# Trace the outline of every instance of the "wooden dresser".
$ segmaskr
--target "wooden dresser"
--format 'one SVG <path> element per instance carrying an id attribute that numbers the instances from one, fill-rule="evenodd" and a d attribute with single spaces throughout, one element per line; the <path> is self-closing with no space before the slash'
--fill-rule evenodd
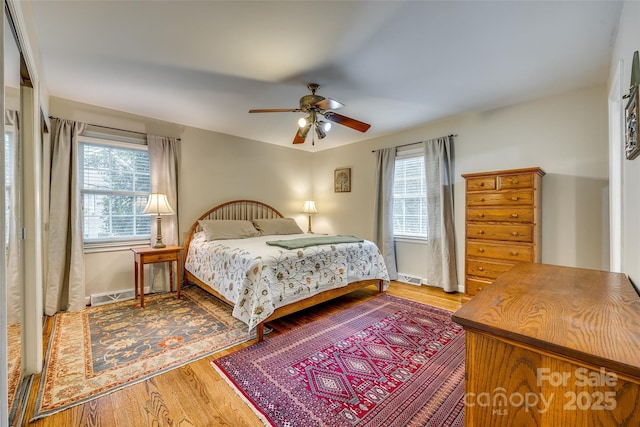
<path id="1" fill-rule="evenodd" d="M 519 263 L 452 315 L 452 320 L 464 326 L 466 335 L 465 386 L 465 426 L 640 426 L 640 297 L 625 274 L 532 263 Z"/>
<path id="2" fill-rule="evenodd" d="M 497 277 L 519 262 L 540 262 L 541 177 L 545 174 L 539 167 L 523 169 L 464 174 L 466 193 L 465 256 L 465 301 L 475 295 L 492 283 Z"/>

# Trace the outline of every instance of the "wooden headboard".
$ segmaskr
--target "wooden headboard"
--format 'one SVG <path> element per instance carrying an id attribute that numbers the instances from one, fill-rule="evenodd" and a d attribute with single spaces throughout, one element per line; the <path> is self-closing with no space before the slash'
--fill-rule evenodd
<path id="1" fill-rule="evenodd" d="M 283 215 L 276 209 L 262 202 L 251 200 L 234 200 L 213 207 L 198 218 L 191 227 L 185 239 L 184 248 L 184 259 L 188 251 L 189 245 L 194 233 L 201 231 L 199 220 L 245 220 L 260 219 L 283 218 Z"/>

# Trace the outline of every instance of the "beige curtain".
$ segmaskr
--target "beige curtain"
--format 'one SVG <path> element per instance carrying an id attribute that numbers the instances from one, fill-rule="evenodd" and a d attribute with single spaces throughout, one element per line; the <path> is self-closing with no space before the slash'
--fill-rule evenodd
<path id="1" fill-rule="evenodd" d="M 6 260 L 7 312 L 7 320 L 9 324 L 21 323 L 22 299 L 22 270 L 21 266 L 22 260 L 22 240 L 19 234 L 22 222 L 22 214 L 20 197 L 22 180 L 21 175 L 21 149 L 20 126 L 18 112 L 14 110 L 5 110 L 5 124 L 14 128 L 14 133 L 6 152 L 5 165 L 11 176 L 5 184 L 9 184 L 10 191 L 8 195 L 6 208 L 11 212 L 8 219 L 8 236 Z M 7 159 L 10 163 L 6 163 Z"/>
<path id="2" fill-rule="evenodd" d="M 68 120 L 52 119 L 51 144 L 51 163 L 49 225 L 49 238 L 47 251 L 48 261 L 47 279 L 45 285 L 45 315 L 52 315 L 60 311 L 79 311 L 85 307 L 85 276 L 82 219 L 82 202 L 80 193 L 78 155 L 79 146 L 78 137 L 86 128 L 86 124 Z"/>
<path id="3" fill-rule="evenodd" d="M 178 219 L 178 139 L 152 135 L 147 136 L 150 166 L 151 192 L 165 193 L 170 204 L 176 214 L 162 217 L 162 240 L 167 245 L 175 245 L 179 244 Z M 151 265 L 151 290 L 154 292 L 169 291 L 168 263 L 160 263 Z M 151 237 L 151 242 L 155 241 L 156 235 L 155 218 L 152 218 Z M 174 271 L 174 289 L 177 276 Z"/>
<path id="4" fill-rule="evenodd" d="M 425 141 L 425 162 L 427 193 L 428 236 L 427 275 L 426 279 L 429 285 L 441 287 L 448 292 L 458 291 L 453 203 L 452 156 L 453 135 L 432 140 Z"/>
<path id="5" fill-rule="evenodd" d="M 376 192 L 374 218 L 374 223 L 375 241 L 382 254 L 391 280 L 397 280 L 398 275 L 397 270 L 395 247 L 395 243 L 393 231 L 393 194 L 396 148 L 385 148 L 377 151 L 376 176 Z"/>

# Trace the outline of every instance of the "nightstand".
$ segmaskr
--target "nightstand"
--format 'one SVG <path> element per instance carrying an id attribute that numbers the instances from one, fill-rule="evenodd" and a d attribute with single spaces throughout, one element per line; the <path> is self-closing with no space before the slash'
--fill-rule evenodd
<path id="1" fill-rule="evenodd" d="M 176 261 L 176 269 L 178 277 L 177 284 L 177 297 L 180 298 L 181 280 L 180 281 L 181 259 L 181 252 L 183 248 L 180 246 L 168 246 L 164 248 L 154 248 L 148 246 L 144 247 L 135 247 L 130 249 L 134 253 L 135 267 L 134 265 L 135 279 L 135 296 L 136 300 L 140 295 L 140 306 L 144 308 L 144 265 L 149 264 L 165 262 L 169 262 L 170 286 L 170 291 L 173 292 L 173 266 L 172 262 Z"/>

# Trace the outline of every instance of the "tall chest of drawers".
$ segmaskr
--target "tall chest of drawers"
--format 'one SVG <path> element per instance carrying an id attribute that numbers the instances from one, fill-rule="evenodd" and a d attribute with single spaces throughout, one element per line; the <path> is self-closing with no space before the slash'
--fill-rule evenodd
<path id="1" fill-rule="evenodd" d="M 465 293 L 467 298 L 472 297 L 492 283 L 500 275 L 519 262 L 540 262 L 541 210 L 541 178 L 545 173 L 541 168 L 532 168 L 464 174 L 466 194 L 465 251 Z"/>

